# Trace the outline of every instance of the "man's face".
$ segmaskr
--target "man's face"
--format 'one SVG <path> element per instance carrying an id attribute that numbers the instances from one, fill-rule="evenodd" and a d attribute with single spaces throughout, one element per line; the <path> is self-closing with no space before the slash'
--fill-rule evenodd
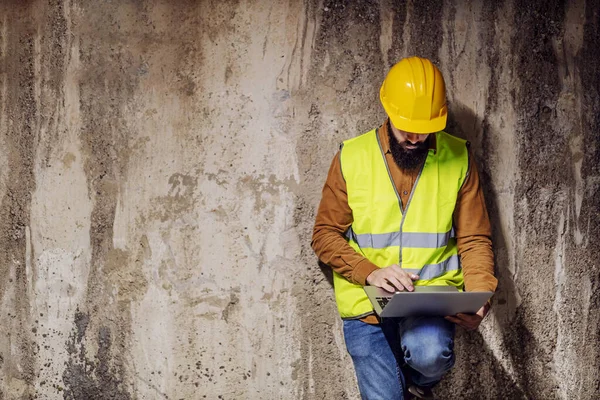
<path id="1" fill-rule="evenodd" d="M 390 121 L 391 131 L 389 133 L 390 145 L 390 149 L 395 162 L 401 169 L 412 170 L 420 166 L 427 156 L 429 145 L 429 134 L 417 134 L 397 129 Z"/>
<path id="2" fill-rule="evenodd" d="M 397 128 L 390 122 L 394 135 L 399 143 L 405 150 L 409 151 L 416 150 L 420 148 L 426 148 L 428 147 L 426 142 L 430 134 L 418 134 L 401 130 Z"/>

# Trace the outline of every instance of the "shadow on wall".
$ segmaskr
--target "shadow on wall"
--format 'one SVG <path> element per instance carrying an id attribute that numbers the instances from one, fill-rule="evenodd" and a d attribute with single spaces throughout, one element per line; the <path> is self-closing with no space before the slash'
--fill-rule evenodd
<path id="1" fill-rule="evenodd" d="M 509 267 L 509 256 L 504 233 L 501 228 L 500 214 L 498 210 L 498 194 L 490 173 L 491 166 L 485 163 L 491 158 L 482 153 L 489 150 L 485 145 L 490 134 L 490 127 L 472 110 L 461 103 L 451 105 L 446 131 L 474 143 L 481 143 L 481 148 L 475 148 L 471 144 L 471 153 L 475 158 L 479 172 L 492 229 L 492 238 L 498 287 L 492 301 L 492 315 L 495 320 L 494 326 L 501 331 L 495 336 L 504 340 L 515 332 L 505 331 L 516 316 L 517 292 Z M 527 398 L 526 394 L 515 379 L 504 368 L 496 358 L 480 333 L 457 330 L 457 366 L 440 389 L 457 394 L 462 398 L 495 398 L 499 396 L 506 398 Z M 515 362 L 523 357 L 520 350 L 504 342 L 500 344 L 502 352 L 507 352 L 514 366 L 519 364 Z M 480 135 L 484 135 L 481 140 L 477 140 Z M 520 323 L 518 328 L 524 328 Z"/>
<path id="2" fill-rule="evenodd" d="M 481 153 L 486 149 L 475 148 L 472 144 L 470 149 L 478 168 L 492 229 L 492 239 L 494 251 L 495 267 L 495 273 L 498 280 L 498 287 L 493 299 L 494 314 L 499 326 L 504 327 L 507 321 L 511 321 L 515 316 L 516 310 L 517 296 L 515 284 L 512 278 L 512 273 L 508 267 L 509 263 L 509 256 L 505 237 L 502 231 L 500 214 L 498 210 L 498 194 L 490 173 L 490 166 L 486 163 L 490 158 Z M 481 140 L 475 140 L 478 135 L 490 135 L 490 128 L 469 108 L 461 104 L 457 104 L 451 110 L 446 131 L 454 135 L 468 140 L 472 143 L 480 141 L 485 148 L 486 136 Z"/>

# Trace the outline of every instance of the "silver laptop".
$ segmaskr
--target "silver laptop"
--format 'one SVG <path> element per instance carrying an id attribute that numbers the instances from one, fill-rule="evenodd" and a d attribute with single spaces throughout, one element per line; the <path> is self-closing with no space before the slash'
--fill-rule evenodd
<path id="1" fill-rule="evenodd" d="M 414 292 L 400 291 L 392 293 L 375 286 L 365 286 L 364 289 L 370 300 L 376 313 L 381 317 L 387 318 L 392 317 L 423 316 L 449 316 L 461 313 L 476 313 L 492 295 L 494 292 L 461 292 L 452 286 L 414 286 Z"/>

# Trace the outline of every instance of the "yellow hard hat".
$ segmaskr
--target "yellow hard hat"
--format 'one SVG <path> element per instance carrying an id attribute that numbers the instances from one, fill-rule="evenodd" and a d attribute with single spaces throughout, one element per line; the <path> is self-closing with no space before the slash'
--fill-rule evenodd
<path id="1" fill-rule="evenodd" d="M 396 128 L 408 132 L 424 134 L 440 131 L 445 128 L 447 119 L 447 111 L 444 79 L 438 68 L 427 59 L 418 57 L 404 58 L 393 66 L 388 73 L 380 89 L 380 100 L 386 112 Z"/>

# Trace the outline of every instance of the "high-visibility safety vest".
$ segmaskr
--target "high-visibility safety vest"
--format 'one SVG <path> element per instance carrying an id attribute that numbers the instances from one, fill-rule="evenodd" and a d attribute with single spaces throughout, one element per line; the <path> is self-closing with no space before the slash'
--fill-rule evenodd
<path id="1" fill-rule="evenodd" d="M 462 290 L 463 276 L 452 225 L 454 209 L 459 191 L 467 175 L 469 162 L 466 142 L 442 131 L 435 134 L 437 151 L 430 150 L 414 185 L 407 204 L 403 207 L 389 171 L 376 130 L 367 133 L 344 142 L 340 154 L 341 170 L 347 186 L 348 202 L 353 214 L 353 223 L 346 234 L 350 246 L 380 268 L 398 264 L 407 272 L 417 274 L 421 277 L 413 284 L 427 286 L 454 286 Z M 361 285 L 354 284 L 334 271 L 334 288 L 338 310 L 342 318 L 360 318 L 374 311 Z"/>

